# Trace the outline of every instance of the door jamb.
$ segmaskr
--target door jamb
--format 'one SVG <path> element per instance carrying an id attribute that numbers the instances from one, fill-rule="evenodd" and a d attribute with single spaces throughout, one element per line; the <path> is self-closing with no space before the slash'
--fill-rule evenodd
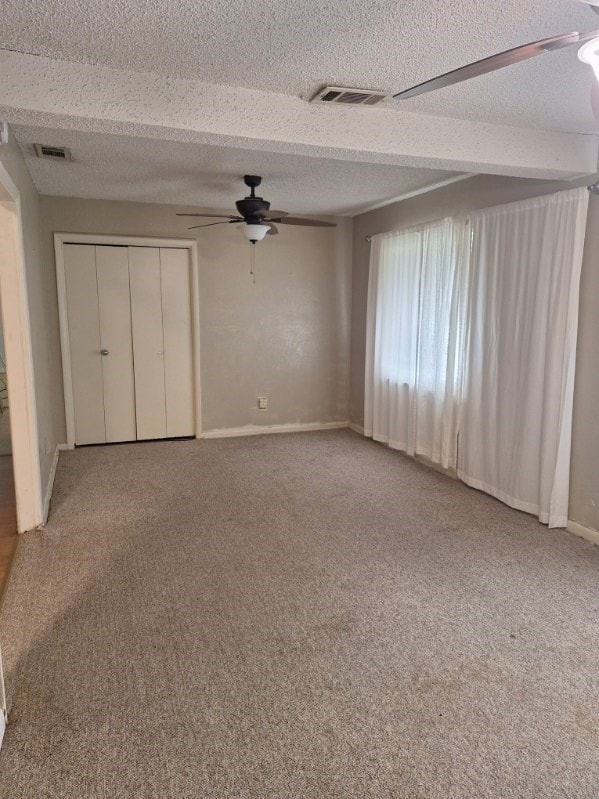
<path id="1" fill-rule="evenodd" d="M 0 272 L 0 299 L 2 310 L 7 368 L 9 372 L 8 387 L 13 465 L 17 513 L 17 529 L 21 533 L 44 523 L 40 465 L 40 460 L 30 320 L 25 269 L 25 255 L 23 235 L 20 192 L 4 165 L 0 162 L 0 183 L 11 199 L 0 203 L 0 215 L 2 219 L 0 234 L 0 254 L 3 266 Z"/>
<path id="2" fill-rule="evenodd" d="M 192 331 L 194 380 L 194 396 L 195 438 L 202 438 L 201 410 L 200 353 L 199 270 L 196 240 L 113 235 L 81 234 L 58 232 L 54 236 L 60 333 L 63 374 L 67 436 L 67 445 L 70 450 L 75 446 L 74 406 L 66 295 L 66 289 L 63 248 L 65 243 L 103 245 L 159 247 L 185 249 L 189 251 L 191 271 Z"/>

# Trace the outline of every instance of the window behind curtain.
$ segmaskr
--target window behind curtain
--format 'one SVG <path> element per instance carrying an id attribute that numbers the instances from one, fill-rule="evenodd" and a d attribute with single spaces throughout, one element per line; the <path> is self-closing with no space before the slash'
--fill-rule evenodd
<path id="1" fill-rule="evenodd" d="M 462 370 L 468 282 L 468 232 L 464 222 L 449 220 L 374 238 L 371 253 L 371 271 L 369 287 L 365 433 L 411 454 L 421 454 L 446 467 L 455 467 L 457 428 Z"/>
<path id="2" fill-rule="evenodd" d="M 371 255 L 367 323 L 365 434 L 411 454 L 421 454 L 446 467 L 454 467 L 465 482 L 491 494 L 510 505 L 535 514 L 552 527 L 567 524 L 569 472 L 579 286 L 589 193 L 582 188 L 471 213 L 468 223 L 452 219 L 400 232 L 374 237 Z M 460 436 L 459 464 L 457 457 L 458 421 Z"/>

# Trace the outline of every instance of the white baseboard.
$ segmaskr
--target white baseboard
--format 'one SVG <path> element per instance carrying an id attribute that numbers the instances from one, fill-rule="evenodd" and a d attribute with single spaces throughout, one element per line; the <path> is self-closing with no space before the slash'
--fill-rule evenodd
<path id="1" fill-rule="evenodd" d="M 364 435 L 364 427 L 360 425 L 350 422 L 349 421 L 348 426 L 348 427 L 355 432 L 361 434 L 359 435 Z"/>
<path id="2" fill-rule="evenodd" d="M 593 529 L 579 524 L 568 519 L 567 526 L 568 531 L 593 543 L 599 545 L 599 531 Z"/>
<path id="3" fill-rule="evenodd" d="M 264 434 L 287 433 L 347 428 L 349 425 L 348 421 L 333 422 L 297 423 L 275 425 L 247 425 L 242 427 L 232 428 L 225 428 L 209 430 L 203 432 L 202 437 L 210 439 L 233 437 L 251 436 Z"/>
<path id="4" fill-rule="evenodd" d="M 68 449 L 67 444 L 58 444 L 56 447 L 48 480 L 44 497 L 42 524 L 46 523 L 48 516 L 56 472 L 60 452 Z"/>

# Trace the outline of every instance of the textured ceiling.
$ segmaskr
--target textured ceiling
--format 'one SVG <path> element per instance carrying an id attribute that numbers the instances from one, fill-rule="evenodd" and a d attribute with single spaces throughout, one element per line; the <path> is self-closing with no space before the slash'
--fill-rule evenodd
<path id="1" fill-rule="evenodd" d="M 529 41 L 566 32 L 599 28 L 599 17 L 588 7 L 573 0 L 403 0 L 294 0 L 266 0 L 260 4 L 239 0 L 43 0 L 4 0 L 0 7 L 0 49 L 31 53 L 43 59 L 0 53 L 0 114 L 10 122 L 23 149 L 36 185 L 42 193 L 225 207 L 241 195 L 239 176 L 248 171 L 265 175 L 267 198 L 293 212 L 350 213 L 466 171 L 537 177 L 569 177 L 596 171 L 599 124 L 590 113 L 591 70 L 577 60 L 576 46 L 408 101 L 388 101 L 376 109 L 318 108 L 303 102 L 324 84 L 372 88 L 395 92 L 471 61 Z M 30 144 L 37 141 L 72 147 L 74 163 L 58 164 L 32 159 Z"/>
<path id="2" fill-rule="evenodd" d="M 435 183 L 457 174 L 444 171 L 415 169 L 375 164 L 351 163 L 333 160 L 186 143 L 31 127 L 14 126 L 12 130 L 21 146 L 34 181 L 42 194 L 127 201 L 156 202 L 234 210 L 234 201 L 248 193 L 241 176 L 248 173 L 265 176 L 260 192 L 276 208 L 298 213 L 351 215 L 371 205 Z M 32 144 L 39 141 L 49 144 L 59 143 L 70 148 L 74 159 L 72 163 L 59 163 L 35 157 Z"/>
<path id="3" fill-rule="evenodd" d="M 0 14 L 0 45 L 69 61 L 102 64 L 219 84 L 242 86 L 307 97 L 323 84 L 364 86 L 393 92 L 492 53 L 536 39 L 570 31 L 599 29 L 599 18 L 587 6 L 567 0 L 504 0 L 498 4 L 483 0 L 364 0 L 360 2 L 309 0 L 273 0 L 257 3 L 211 0 L 105 0 L 101 3 L 76 0 L 4 0 Z M 408 101 L 411 108 L 432 113 L 512 124 L 588 132 L 597 129 L 589 110 L 590 70 L 578 62 L 575 47 L 471 82 L 460 87 Z"/>

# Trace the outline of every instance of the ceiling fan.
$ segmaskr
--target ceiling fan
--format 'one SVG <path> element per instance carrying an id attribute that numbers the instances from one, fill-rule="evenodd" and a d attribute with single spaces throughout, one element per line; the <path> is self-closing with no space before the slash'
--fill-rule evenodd
<path id="1" fill-rule="evenodd" d="M 572 32 L 528 43 L 479 60 L 430 79 L 393 95 L 395 99 L 406 99 L 468 80 L 531 58 L 545 52 L 561 49 L 576 44 L 583 45 L 579 51 L 579 59 L 592 66 L 599 81 L 599 29 L 585 33 Z M 594 114 L 599 120 L 599 83 L 594 82 L 591 95 L 591 103 Z M 599 14 L 599 0 L 577 0 L 590 6 L 594 12 Z"/>
<path id="2" fill-rule="evenodd" d="M 246 238 L 253 244 L 262 240 L 265 236 L 278 234 L 278 230 L 274 223 L 304 226 L 327 227 L 335 227 L 334 223 L 323 221 L 290 216 L 284 211 L 270 209 L 270 203 L 262 198 L 255 195 L 255 189 L 262 183 L 262 177 L 254 175 L 244 175 L 244 182 L 250 189 L 250 195 L 236 202 L 238 215 L 231 215 L 204 213 L 178 213 L 177 216 L 189 216 L 211 218 L 219 218 L 223 221 L 191 226 L 188 230 L 222 224 L 243 224 L 241 229 Z"/>

